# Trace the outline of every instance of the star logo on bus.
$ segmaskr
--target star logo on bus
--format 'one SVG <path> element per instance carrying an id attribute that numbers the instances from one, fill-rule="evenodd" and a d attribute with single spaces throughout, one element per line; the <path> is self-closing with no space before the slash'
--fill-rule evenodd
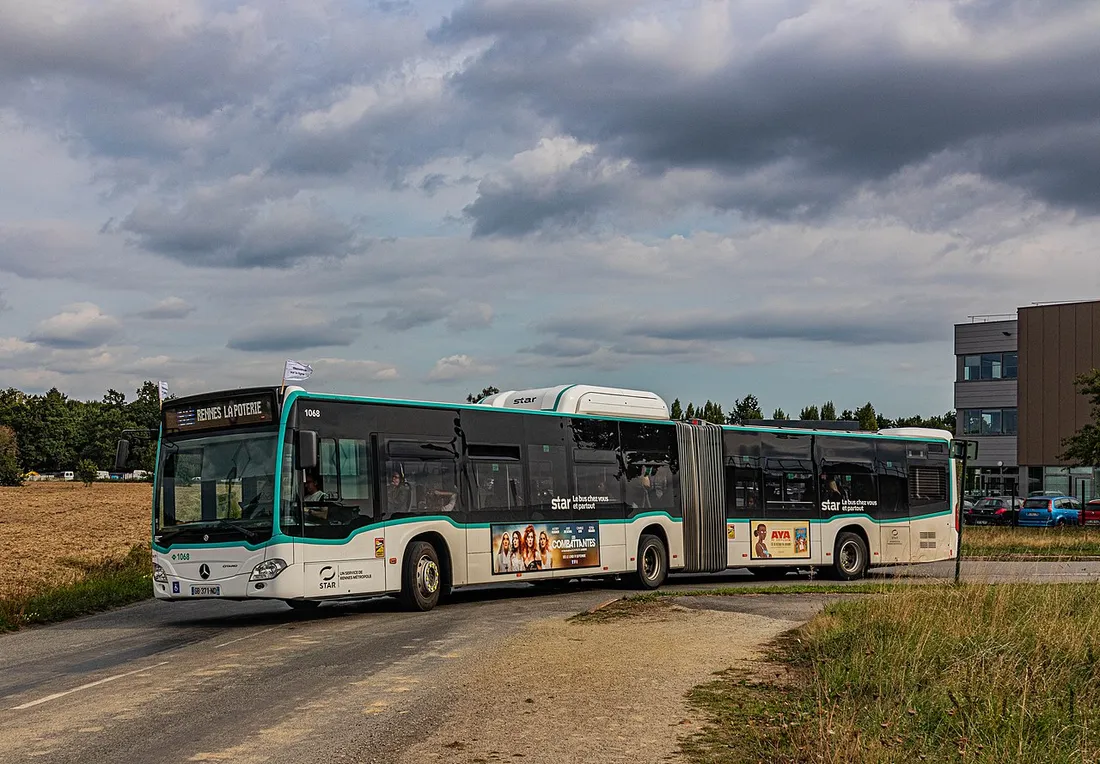
<path id="1" fill-rule="evenodd" d="M 199 568 L 199 573 L 200 577 L 204 580 L 208 579 L 210 575 L 210 570 L 208 565 L 204 563 Z"/>

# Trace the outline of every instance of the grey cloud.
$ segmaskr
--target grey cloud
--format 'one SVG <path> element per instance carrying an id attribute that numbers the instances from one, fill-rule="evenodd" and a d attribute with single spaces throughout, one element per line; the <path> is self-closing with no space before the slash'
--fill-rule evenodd
<path id="1" fill-rule="evenodd" d="M 895 303 L 891 306 L 883 305 L 870 308 L 848 305 L 812 309 L 780 308 L 745 312 L 724 317 L 693 317 L 643 323 L 629 330 L 631 334 L 641 337 L 670 340 L 728 341 L 741 339 L 772 340 L 784 339 L 854 345 L 922 343 L 942 339 L 946 332 L 942 315 L 915 314 Z"/>
<path id="2" fill-rule="evenodd" d="M 617 352 L 633 355 L 663 355 L 701 352 L 709 345 L 740 340 L 791 340 L 852 346 L 913 344 L 944 340 L 949 334 L 950 325 L 942 319 L 950 308 L 944 301 L 933 299 L 919 303 L 902 298 L 888 302 L 859 303 L 847 298 L 832 305 L 826 301 L 806 306 L 776 304 L 722 315 L 709 312 L 685 312 L 624 319 L 613 316 L 578 316 L 557 318 L 535 325 L 538 332 L 556 337 L 549 349 L 563 343 L 566 349 L 574 342 L 578 348 L 586 348 L 585 343 L 601 342 Z M 546 354 L 547 342 L 534 349 L 541 354 Z"/>
<path id="3" fill-rule="evenodd" d="M 493 319 L 493 308 L 488 303 L 471 301 L 457 298 L 445 290 L 433 288 L 423 288 L 406 292 L 402 292 L 371 302 L 353 302 L 347 307 L 386 308 L 386 312 L 378 321 L 379 325 L 391 332 L 402 332 L 424 327 L 443 321 L 451 331 L 459 332 L 490 327 Z"/>
<path id="4" fill-rule="evenodd" d="M 380 319 L 379 324 L 388 330 L 400 332 L 428 325 L 443 319 L 447 313 L 443 307 L 438 305 L 423 304 L 391 309 Z"/>
<path id="5" fill-rule="evenodd" d="M 139 317 L 152 320 L 165 320 L 183 318 L 195 311 L 195 307 L 179 297 L 168 297 L 152 306 L 137 313 Z"/>
<path id="6" fill-rule="evenodd" d="M 483 180 L 479 186 L 477 199 L 464 209 L 465 214 L 474 221 L 473 232 L 474 237 L 498 235 L 509 236 L 522 236 L 541 229 L 585 227 L 593 222 L 598 212 L 615 202 L 624 189 L 620 178 L 609 177 L 601 173 L 598 160 L 583 158 L 569 168 L 552 176 L 536 178 L 508 177 Z"/>
<path id="7" fill-rule="evenodd" d="M 40 323 L 27 339 L 31 342 L 43 346 L 56 349 L 89 349 L 103 346 L 120 332 L 121 324 L 116 318 L 103 314 L 97 305 L 90 303 L 78 303 L 68 307 L 60 313 Z"/>
<path id="8" fill-rule="evenodd" d="M 227 347 L 231 349 L 252 352 L 289 352 L 321 347 L 350 346 L 358 336 L 362 323 L 358 316 L 336 318 L 329 321 L 306 320 L 298 321 L 286 319 L 261 323 L 240 331 L 228 340 Z"/>
<path id="9" fill-rule="evenodd" d="M 177 259 L 186 264 L 222 267 L 288 267 L 305 258 L 342 256 L 357 249 L 355 233 L 349 226 L 314 206 L 301 202 L 277 201 L 259 206 L 245 207 L 235 194 L 194 196 L 175 209 L 153 204 L 140 205 L 122 221 L 121 227 L 136 236 L 136 242 L 145 249 Z"/>
<path id="10" fill-rule="evenodd" d="M 523 33 L 506 26 L 496 29 L 496 42 L 454 80 L 457 90 L 489 112 L 503 102 L 515 102 L 540 114 L 563 133 L 598 146 L 601 156 L 629 158 L 647 174 L 659 175 L 675 168 L 708 168 L 734 180 L 757 172 L 756 193 L 765 198 L 753 204 L 753 188 L 705 199 L 709 204 L 769 216 L 821 214 L 868 182 L 879 181 L 947 150 L 963 150 L 966 163 L 954 171 L 982 171 L 1053 203 L 1100 212 L 1094 184 L 1086 182 L 1100 158 L 1100 143 L 1088 137 L 1098 128 L 1100 49 L 1090 8 L 1083 4 L 1065 6 L 1038 28 L 1009 14 L 990 27 L 971 25 L 966 41 L 911 53 L 893 37 L 922 6 L 881 6 L 875 14 L 846 20 L 845 33 L 860 45 L 836 45 L 836 17 L 815 6 L 784 28 L 777 22 L 759 42 L 726 38 L 727 59 L 701 68 L 659 50 L 650 54 L 616 37 L 608 24 L 593 31 L 579 21 L 567 45 L 523 46 Z M 508 209 L 490 185 L 469 209 L 478 231 L 525 232 L 525 226 L 506 223 L 523 217 L 524 206 L 535 221 L 558 219 L 545 211 L 545 200 L 521 187 L 515 205 Z M 772 191 L 769 182 L 785 167 L 794 170 L 780 193 Z M 1052 138 L 1042 144 L 1006 138 L 1039 130 Z M 686 52 L 694 41 L 686 36 L 676 41 Z M 1006 39 L 1013 39 L 1013 51 L 1004 53 Z M 568 5 L 583 21 L 587 12 Z"/>
<path id="11" fill-rule="evenodd" d="M 447 317 L 446 324 L 451 331 L 459 332 L 489 328 L 493 324 L 494 312 L 490 304 L 482 302 L 462 302 L 452 309 Z"/>
<path id="12" fill-rule="evenodd" d="M 470 0 L 454 11 L 430 36 L 438 42 L 464 41 L 476 37 L 501 34 L 528 37 L 551 37 L 562 34 L 575 35 L 590 32 L 602 21 L 628 10 L 639 4 L 638 0 L 588 0 L 581 2 L 566 0 Z"/>

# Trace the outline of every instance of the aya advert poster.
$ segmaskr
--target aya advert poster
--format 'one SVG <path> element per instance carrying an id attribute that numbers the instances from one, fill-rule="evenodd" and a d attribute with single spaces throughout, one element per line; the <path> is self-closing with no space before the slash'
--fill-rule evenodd
<path id="1" fill-rule="evenodd" d="M 800 521 L 773 521 L 766 520 L 751 522 L 752 540 L 751 559 L 806 559 L 810 558 L 809 539 L 809 522 Z"/>
<path id="2" fill-rule="evenodd" d="M 493 548 L 493 574 L 501 574 L 599 567 L 599 527 L 597 522 L 492 524 L 491 529 Z"/>

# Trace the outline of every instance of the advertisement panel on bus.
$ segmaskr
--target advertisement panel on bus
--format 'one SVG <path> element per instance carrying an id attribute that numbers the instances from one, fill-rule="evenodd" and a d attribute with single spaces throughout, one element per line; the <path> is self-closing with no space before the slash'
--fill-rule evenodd
<path id="1" fill-rule="evenodd" d="M 753 539 L 751 558 L 755 560 L 770 559 L 808 559 L 810 555 L 809 534 L 809 523 L 805 521 L 752 521 Z"/>
<path id="2" fill-rule="evenodd" d="M 501 574 L 598 567 L 600 563 L 599 544 L 599 526 L 597 522 L 521 523 L 491 525 L 491 535 L 493 546 L 493 574 Z"/>

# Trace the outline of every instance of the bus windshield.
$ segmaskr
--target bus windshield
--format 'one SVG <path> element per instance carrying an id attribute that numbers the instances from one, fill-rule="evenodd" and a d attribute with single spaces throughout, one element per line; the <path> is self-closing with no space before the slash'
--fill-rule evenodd
<path id="1" fill-rule="evenodd" d="M 277 433 L 273 431 L 246 432 L 166 440 L 162 443 L 159 482 L 155 511 L 155 534 L 160 542 L 185 543 L 244 540 L 254 543 L 269 539 L 272 535 L 276 457 L 278 448 Z"/>

